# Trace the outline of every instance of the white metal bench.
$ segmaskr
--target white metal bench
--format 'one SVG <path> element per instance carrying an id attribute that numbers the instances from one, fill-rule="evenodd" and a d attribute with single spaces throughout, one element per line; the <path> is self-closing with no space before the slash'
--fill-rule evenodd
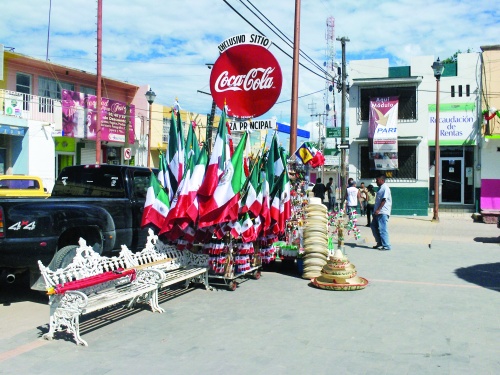
<path id="1" fill-rule="evenodd" d="M 124 244 L 120 254 L 126 261 L 127 267 L 139 269 L 156 269 L 165 272 L 165 278 L 159 282 L 159 290 L 184 281 L 186 289 L 190 283 L 198 283 L 204 285 L 205 289 L 212 290 L 208 282 L 208 266 L 209 256 L 205 254 L 195 254 L 188 250 L 180 251 L 171 245 L 167 245 L 158 240 L 158 238 L 150 228 L 145 247 L 141 252 L 132 253 Z M 158 300 L 156 299 L 150 303 L 154 306 L 154 311 L 164 311 L 158 304 Z M 152 298 L 158 298 L 156 293 Z"/>
<path id="2" fill-rule="evenodd" d="M 158 286 L 165 280 L 165 275 L 162 271 L 154 269 L 142 269 L 135 271 L 126 270 L 128 264 L 122 256 L 109 258 L 101 256 L 86 244 L 85 240 L 80 239 L 76 254 L 72 262 L 64 268 L 53 271 L 46 267 L 39 261 L 38 264 L 48 290 L 55 292 L 49 296 L 50 314 L 49 332 L 43 335 L 45 339 L 52 340 L 55 332 L 65 330 L 72 333 L 77 344 L 87 346 L 87 342 L 80 337 L 79 326 L 79 316 L 86 314 L 120 303 L 129 301 L 128 308 L 132 307 L 141 298 L 149 303 L 153 311 L 155 311 L 158 291 Z M 118 277 L 112 280 L 99 282 L 98 277 Z M 72 285 L 76 289 L 63 291 L 65 287 Z M 75 283 L 77 281 L 79 285 L 97 283 L 79 288 Z M 129 276 L 119 276 L 123 273 L 132 272 Z M 116 276 L 112 274 L 108 272 L 114 272 Z M 59 288 L 61 293 L 56 292 Z"/>

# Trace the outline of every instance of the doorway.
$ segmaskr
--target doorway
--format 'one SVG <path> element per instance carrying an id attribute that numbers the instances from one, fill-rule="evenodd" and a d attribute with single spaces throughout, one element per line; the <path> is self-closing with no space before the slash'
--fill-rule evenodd
<path id="1" fill-rule="evenodd" d="M 446 157 L 440 159 L 441 163 L 440 167 L 441 171 L 440 176 L 441 182 L 441 203 L 459 204 L 463 204 L 464 168 L 464 161 L 463 157 Z"/>

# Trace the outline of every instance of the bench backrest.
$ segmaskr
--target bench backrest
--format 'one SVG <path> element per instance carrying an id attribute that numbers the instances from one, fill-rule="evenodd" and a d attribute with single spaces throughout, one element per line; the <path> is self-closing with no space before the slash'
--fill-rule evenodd
<path id="1" fill-rule="evenodd" d="M 98 275 L 108 271 L 112 271 L 127 268 L 127 262 L 121 257 L 103 257 L 92 249 L 92 247 L 87 245 L 85 240 L 80 237 L 79 246 L 76 250 L 76 254 L 71 263 L 65 267 L 57 270 L 52 270 L 44 266 L 40 260 L 38 263 L 41 273 L 45 281 L 46 287 L 51 287 L 71 281 L 78 280 L 88 277 Z"/>

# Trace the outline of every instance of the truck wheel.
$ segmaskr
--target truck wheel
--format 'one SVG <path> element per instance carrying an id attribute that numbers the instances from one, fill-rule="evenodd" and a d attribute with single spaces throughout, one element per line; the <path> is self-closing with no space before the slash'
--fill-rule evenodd
<path id="1" fill-rule="evenodd" d="M 57 251 L 49 265 L 48 268 L 54 271 L 60 268 L 64 268 L 72 262 L 76 254 L 77 245 L 70 245 L 64 247 L 58 251 Z"/>

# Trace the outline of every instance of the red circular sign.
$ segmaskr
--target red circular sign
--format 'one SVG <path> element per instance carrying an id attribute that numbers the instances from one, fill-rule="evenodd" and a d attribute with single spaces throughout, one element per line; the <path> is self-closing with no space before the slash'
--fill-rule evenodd
<path id="1" fill-rule="evenodd" d="M 255 118 L 267 112 L 276 102 L 280 94 L 282 85 L 282 75 L 280 66 L 274 56 L 265 48 L 261 46 L 248 44 L 242 44 L 230 48 L 221 54 L 213 66 L 210 78 L 210 87 L 212 96 L 218 107 L 222 109 L 225 102 L 228 108 L 228 115 L 246 118 Z"/>

